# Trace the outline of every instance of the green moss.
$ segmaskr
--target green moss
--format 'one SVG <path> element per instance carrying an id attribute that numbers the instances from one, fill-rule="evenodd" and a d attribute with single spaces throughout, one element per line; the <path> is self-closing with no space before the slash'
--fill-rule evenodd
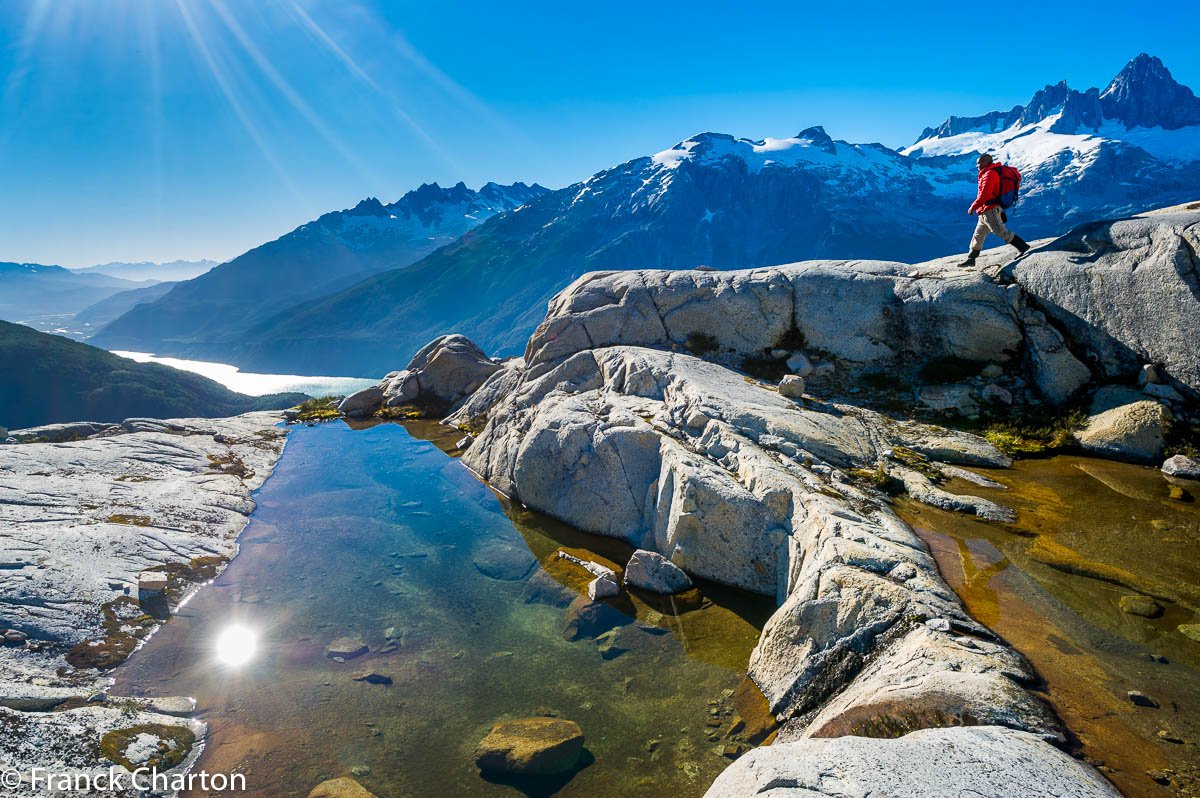
<path id="1" fill-rule="evenodd" d="M 418 398 L 412 402 L 401 405 L 382 408 L 375 413 L 377 418 L 396 420 L 406 420 L 429 419 L 439 420 L 448 415 L 450 408 L 450 403 L 435 396 L 427 395 Z"/>
<path id="2" fill-rule="evenodd" d="M 102 670 L 109 669 L 125 661 L 145 636 L 154 628 L 156 621 L 143 611 L 138 601 L 128 596 L 123 596 L 115 600 L 101 605 L 103 638 L 97 640 L 87 639 L 73 646 L 66 654 L 66 661 L 77 669 L 94 668 Z"/>
<path id="3" fill-rule="evenodd" d="M 481 433 L 486 425 L 487 421 L 487 413 L 481 413 L 471 417 L 457 427 L 460 431 L 464 432 L 474 437 Z"/>
<path id="4" fill-rule="evenodd" d="M 168 770 L 182 763 L 192 749 L 196 741 L 194 733 L 186 726 L 155 724 L 142 724 L 137 726 L 111 731 L 101 739 L 101 752 L 104 757 L 132 771 L 139 767 L 147 767 L 158 771 Z M 159 750 L 143 763 L 131 763 L 124 755 L 129 746 L 143 733 L 159 738 Z"/>
<path id="5" fill-rule="evenodd" d="M 855 736 L 881 738 L 898 738 L 918 729 L 944 727 L 954 725 L 975 725 L 972 718 L 964 718 L 958 722 L 946 717 L 940 710 L 918 713 L 910 711 L 901 713 L 895 716 L 882 713 L 874 717 L 852 725 L 849 733 Z"/>
<path id="6" fill-rule="evenodd" d="M 151 518 L 147 516 L 127 514 L 113 514 L 108 517 L 108 522 L 112 523 L 145 527 L 151 525 Z"/>
<path id="7" fill-rule="evenodd" d="M 336 405 L 344 397 L 335 395 L 326 396 L 307 400 L 298 405 L 294 409 L 299 411 L 297 421 L 325 421 L 334 420 L 341 417 L 341 413 L 337 410 Z"/>
<path id="8" fill-rule="evenodd" d="M 983 368 L 987 365 L 986 361 L 973 360 L 954 356 L 945 356 L 928 361 L 918 372 L 919 379 L 925 384 L 941 384 L 959 382 L 977 376 Z"/>
<path id="9" fill-rule="evenodd" d="M 221 455 L 208 454 L 209 466 L 210 471 L 234 475 L 242 479 L 247 479 L 253 477 L 255 472 L 248 467 L 238 456 L 231 451 Z"/>
<path id="10" fill-rule="evenodd" d="M 684 343 L 684 348 L 692 354 L 701 357 L 719 350 L 719 344 L 714 336 L 704 333 L 694 332 L 688 335 Z"/>
<path id="11" fill-rule="evenodd" d="M 1087 414 L 1081 407 L 1064 411 L 1046 411 L 1034 414 L 1014 415 L 1007 419 L 990 423 L 981 430 L 983 436 L 1009 457 L 1026 457 L 1053 453 L 1073 447 L 1076 442 L 1073 434 L 1087 423 Z"/>
<path id="12" fill-rule="evenodd" d="M 1195 459 L 1200 459 L 1200 425 L 1188 423 L 1177 418 L 1167 423 L 1164 453 L 1166 457 L 1181 455 Z"/>
<path id="13" fill-rule="evenodd" d="M 850 475 L 860 482 L 890 495 L 897 495 L 903 492 L 903 482 L 889 474 L 881 461 L 874 469 L 856 468 L 849 471 Z"/>
<path id="14" fill-rule="evenodd" d="M 922 474 L 934 482 L 939 483 L 945 480 L 944 474 L 925 456 L 905 447 L 895 446 L 892 450 L 892 459 L 912 470 Z"/>

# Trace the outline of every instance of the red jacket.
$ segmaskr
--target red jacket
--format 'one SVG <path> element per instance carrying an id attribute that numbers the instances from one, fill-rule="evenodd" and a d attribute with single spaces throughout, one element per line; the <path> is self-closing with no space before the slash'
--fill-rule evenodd
<path id="1" fill-rule="evenodd" d="M 991 207 L 997 206 L 1000 189 L 999 163 L 993 163 L 980 170 L 978 178 L 978 193 L 976 198 L 969 210 L 970 213 L 981 214 Z"/>

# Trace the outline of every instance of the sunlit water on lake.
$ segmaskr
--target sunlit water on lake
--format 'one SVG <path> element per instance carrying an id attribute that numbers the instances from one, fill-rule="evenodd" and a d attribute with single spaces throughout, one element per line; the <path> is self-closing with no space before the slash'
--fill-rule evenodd
<path id="1" fill-rule="evenodd" d="M 345 395 L 376 384 L 378 379 L 350 377 L 318 377 L 241 372 L 236 366 L 227 364 L 156 356 L 148 353 L 113 350 L 113 354 L 139 362 L 156 363 L 199 374 L 215 381 L 234 391 L 252 396 L 288 392 L 300 392 L 316 397 L 331 395 Z"/>
<path id="2" fill-rule="evenodd" d="M 599 637 L 563 635 L 590 575 L 556 555 L 560 548 L 621 566 L 631 550 L 616 540 L 582 534 L 502 502 L 452 457 L 412 433 L 443 437 L 453 432 L 435 426 L 380 424 L 357 430 L 340 423 L 294 428 L 274 475 L 255 496 L 258 506 L 241 540 L 241 553 L 214 583 L 202 589 L 117 674 L 116 695 L 194 695 L 211 735 L 197 767 L 210 773 L 246 772 L 252 795 L 303 797 L 323 779 L 352 775 L 380 798 L 407 796 L 700 796 L 747 737 L 739 728 L 747 658 L 774 601 L 709 585 L 672 598 L 630 593 L 606 603 L 600 627 L 617 626 Z M 472 751 L 495 721 L 549 713 L 578 722 L 585 735 L 585 752 L 576 771 L 561 777 L 509 783 L 479 774 Z M 341 664 L 327 657 L 327 644 L 345 636 L 360 638 L 371 651 Z M 374 671 L 392 678 L 391 686 L 353 680 L 354 673 Z"/>

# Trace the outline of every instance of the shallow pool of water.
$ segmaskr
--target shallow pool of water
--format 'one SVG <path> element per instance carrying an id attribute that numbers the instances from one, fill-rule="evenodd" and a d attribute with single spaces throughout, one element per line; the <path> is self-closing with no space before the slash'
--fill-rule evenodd
<path id="1" fill-rule="evenodd" d="M 211 724 L 209 740 L 198 767 L 209 772 L 246 772 L 253 795 L 303 796 L 323 779 L 351 775 L 379 796 L 630 795 L 699 796 L 730 760 L 727 756 L 746 734 L 736 729 L 748 655 L 772 602 L 708 586 L 673 599 L 629 594 L 606 609 L 615 632 L 569 640 L 563 630 L 587 577 L 555 554 L 562 548 L 620 565 L 630 550 L 616 541 L 575 532 L 503 503 L 454 459 L 397 424 L 380 424 L 356 431 L 340 423 L 294 429 L 275 474 L 256 495 L 258 507 L 241 539 L 241 553 L 212 585 L 204 588 L 117 673 L 116 694 L 195 695 L 200 718 Z M 584 756 L 577 771 L 554 780 L 510 783 L 483 778 L 473 764 L 472 750 L 495 721 L 539 714 L 554 714 L 579 722 L 586 737 Z M 233 625 L 257 634 L 255 654 L 242 666 L 217 661 L 217 639 Z M 327 657 L 326 645 L 344 635 L 362 639 L 371 652 L 341 664 Z M 361 671 L 376 671 L 393 679 L 391 686 L 353 680 Z M 418 436 L 445 436 L 437 427 L 413 427 Z"/>
<path id="2" fill-rule="evenodd" d="M 1195 501 L 1200 484 L 1168 480 L 1155 469 L 1076 456 L 1017 462 L 1011 470 L 980 470 L 1007 487 L 990 489 L 957 480 L 947 485 L 953 492 L 978 494 L 1018 510 L 1015 524 L 989 523 L 902 500 L 899 509 L 932 548 L 942 573 L 963 599 L 969 612 L 1021 650 L 1045 681 L 1042 693 L 1077 737 L 1073 745 L 1130 797 L 1200 794 L 1200 643 L 1180 632 L 1179 625 L 1200 623 L 1200 509 Z M 1122 598 L 1151 598 L 1163 612 L 1157 617 L 1142 617 L 1122 610 Z M 1127 695 L 1132 689 L 1147 695 L 1158 707 L 1138 706 Z"/>

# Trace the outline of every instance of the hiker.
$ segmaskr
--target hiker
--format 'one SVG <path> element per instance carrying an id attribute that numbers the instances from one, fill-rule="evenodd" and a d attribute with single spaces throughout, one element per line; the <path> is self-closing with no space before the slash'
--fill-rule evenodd
<path id="1" fill-rule="evenodd" d="M 963 268 L 974 267 L 988 233 L 993 233 L 1016 248 L 1019 256 L 1028 251 L 1030 247 L 1023 239 L 1009 231 L 1005 225 L 1007 218 L 1004 209 L 1012 206 L 1017 199 L 1021 177 L 1015 168 L 996 163 L 990 154 L 984 153 L 977 158 L 978 178 L 978 195 L 968 210 L 968 214 L 978 214 L 978 221 L 972 238 L 968 257 L 959 266 Z"/>

